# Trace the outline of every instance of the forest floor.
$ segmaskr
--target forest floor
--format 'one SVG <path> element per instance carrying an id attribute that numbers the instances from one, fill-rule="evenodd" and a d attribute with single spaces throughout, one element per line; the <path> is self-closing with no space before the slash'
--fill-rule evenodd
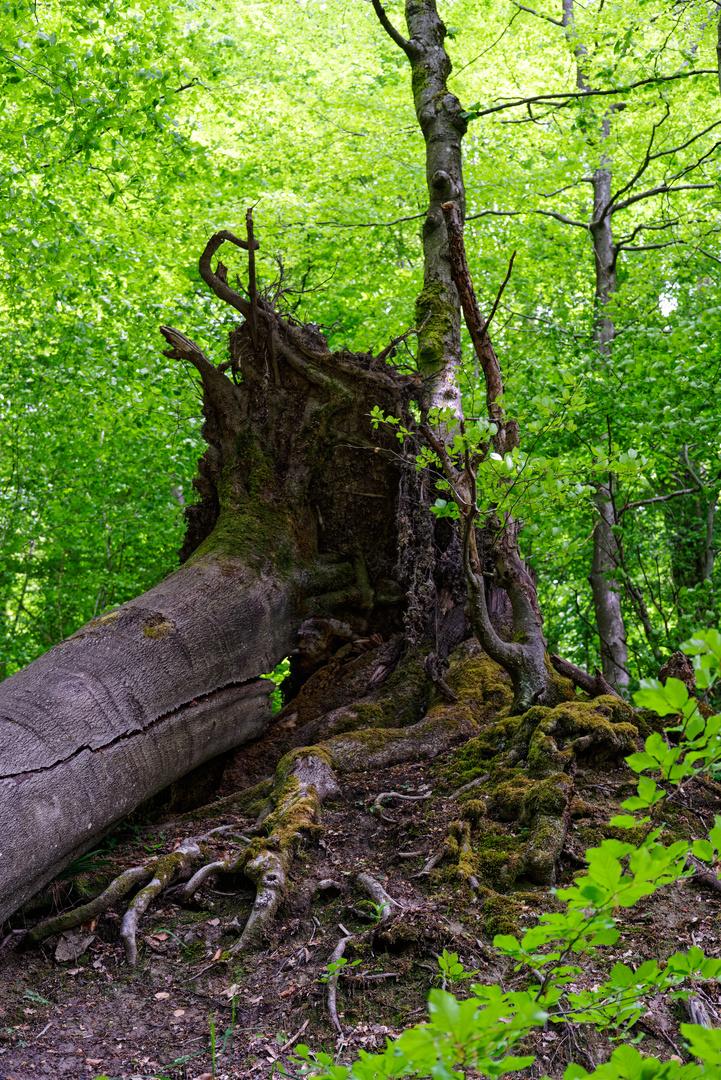
<path id="1" fill-rule="evenodd" d="M 170 891 L 142 920 L 138 937 L 139 963 L 128 969 L 118 935 L 122 907 L 75 931 L 46 941 L 38 950 L 21 951 L 9 934 L 0 953 L 0 1080 L 27 1080 L 38 1077 L 193 1080 L 276 1077 L 292 1056 L 291 1043 L 329 1052 L 339 1064 L 353 1061 L 359 1049 L 382 1050 L 387 1038 L 424 1019 L 429 988 L 441 985 L 437 957 L 447 947 L 482 982 L 501 982 L 507 990 L 527 985 L 527 973 L 515 973 L 493 948 L 493 934 L 520 931 L 560 904 L 551 888 L 516 879 L 511 891 L 472 888 L 449 866 L 447 839 L 469 793 L 455 797 L 460 746 L 427 761 L 343 774 L 342 796 L 323 804 L 323 835 L 305 842 L 296 859 L 284 906 L 262 952 L 228 955 L 253 905 L 254 891 L 244 879 L 209 880 L 191 903 L 179 907 Z M 720 956 L 719 921 L 721 895 L 688 881 L 662 891 L 626 912 L 619 942 L 586 963 L 577 985 L 592 985 L 618 959 L 633 964 L 698 945 L 710 956 Z M 234 828 L 203 841 L 203 852 L 215 860 L 233 852 L 236 837 L 255 823 L 226 800 L 178 819 L 120 826 L 90 869 L 107 879 L 175 846 L 181 839 L 227 825 Z M 584 849 L 615 832 L 607 823 L 636 785 L 622 758 L 575 771 L 569 828 L 555 884 L 571 883 Z M 559 1076 L 570 1059 L 590 1069 L 611 1046 L 586 1027 L 582 1039 L 563 1024 L 536 1032 L 523 1051 L 538 1055 L 530 1076 Z M 684 1058 L 678 1024 L 686 1018 L 682 1004 L 658 998 L 632 1032 L 646 1053 Z M 279 722 L 255 745 L 237 750 L 230 774 L 246 788 L 272 774 L 287 740 Z M 698 787 L 673 822 L 674 835 L 703 836 L 721 802 L 712 788 Z M 338 1012 L 343 1034 L 334 1029 L 327 1007 L 327 966 L 333 949 L 350 932 L 345 955 L 349 962 L 338 982 Z M 357 890 L 353 879 L 363 870 L 380 882 L 395 902 L 391 916 L 382 920 Z M 712 1017 L 721 1012 L 718 987 L 696 986 Z M 388 800 L 380 813 L 372 806 L 381 792 L 430 796 L 416 801 Z M 493 822 L 498 849 L 518 828 L 518 822 Z M 56 890 L 61 908 L 74 901 L 67 882 Z M 441 855 L 435 868 L 422 872 L 432 855 Z"/>

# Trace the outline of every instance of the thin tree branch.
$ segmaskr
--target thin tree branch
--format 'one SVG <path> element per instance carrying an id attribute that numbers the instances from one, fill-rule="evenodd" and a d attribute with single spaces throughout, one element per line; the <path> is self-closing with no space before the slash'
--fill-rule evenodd
<path id="1" fill-rule="evenodd" d="M 324 227 L 347 228 L 351 229 L 361 228 L 389 227 L 406 222 L 420 219 L 426 217 L 425 212 L 412 215 L 386 222 L 344 223 L 335 220 L 313 222 L 311 223 L 298 221 L 294 222 L 286 223 L 285 227 Z"/>
<path id="2" fill-rule="evenodd" d="M 653 197 L 658 194 L 672 193 L 685 190 L 715 189 L 718 185 L 715 183 L 701 183 L 697 184 L 687 184 L 674 186 L 670 186 L 665 184 L 630 197 L 614 206 L 609 210 L 609 214 L 613 214 L 647 198 Z"/>
<path id="3" fill-rule="evenodd" d="M 572 225 L 588 231 L 588 224 L 583 222 L 577 221 L 557 212 L 535 208 L 530 210 L 509 211 L 487 210 L 466 217 L 466 222 L 475 220 L 489 216 L 518 216 L 528 213 L 534 213 L 549 216 L 565 224 Z"/>
<path id="4" fill-rule="evenodd" d="M 530 97 L 517 99 L 481 110 L 469 109 L 467 113 L 467 119 L 472 120 L 510 108 L 514 108 L 545 101 L 561 103 L 556 107 L 563 107 L 574 100 L 590 98 L 596 96 L 607 96 L 626 93 L 645 85 L 661 83 L 699 75 L 718 75 L 717 69 L 697 69 L 693 71 L 680 72 L 669 76 L 657 76 L 631 83 L 623 87 L 614 88 L 603 90 L 586 90 L 578 92 L 560 92 L 553 94 L 535 95 Z"/>
<path id="5" fill-rule="evenodd" d="M 613 194 L 602 209 L 598 219 L 599 223 L 603 221 L 620 196 L 631 189 L 648 168 L 652 159 L 651 152 L 657 131 L 670 115 L 670 107 L 667 101 L 664 101 L 665 109 L 665 115 L 657 122 L 653 123 L 647 148 L 643 160 L 630 180 Z"/>
<path id="6" fill-rule="evenodd" d="M 223 230 L 211 236 L 199 260 L 199 272 L 201 277 L 210 287 L 218 297 L 240 312 L 244 317 L 248 318 L 250 313 L 250 304 L 230 287 L 225 280 L 213 272 L 211 264 L 212 257 L 225 241 L 247 250 L 248 242 L 238 238 L 227 230 Z M 254 240 L 255 245 L 259 246 L 258 241 Z"/>
<path id="7" fill-rule="evenodd" d="M 684 488 L 665 495 L 657 496 L 646 499 L 639 500 L 627 503 L 619 510 L 619 517 L 627 510 L 658 503 L 663 503 L 673 498 L 689 494 L 694 494 L 697 489 L 688 489 Z"/>
<path id="8" fill-rule="evenodd" d="M 513 251 L 509 264 L 507 273 L 500 287 L 490 313 L 482 328 L 483 333 L 487 332 L 491 322 L 496 312 L 497 308 L 506 286 L 510 278 L 515 257 L 517 252 Z"/>
<path id="9" fill-rule="evenodd" d="M 660 223 L 642 223 L 636 226 L 631 234 L 621 238 L 617 242 L 617 247 L 620 247 L 633 241 L 639 232 L 647 230 L 650 231 L 663 231 L 679 223 L 680 219 L 676 218 Z"/>
<path id="10" fill-rule="evenodd" d="M 485 49 L 471 60 L 457 68 L 452 72 L 448 79 L 449 82 L 489 52 L 501 41 L 512 25 L 514 21 L 520 14 L 520 10 L 516 10 L 500 35 Z"/>
<path id="11" fill-rule="evenodd" d="M 696 249 L 699 253 L 712 260 L 721 264 L 721 258 L 718 257 L 708 252 L 704 249 L 697 247 Z"/>
<path id="12" fill-rule="evenodd" d="M 668 241 L 642 245 L 617 245 L 617 252 L 621 250 L 629 252 L 640 252 L 652 250 L 658 250 L 666 247 L 684 243 L 684 241 L 679 239 L 673 239 Z"/>
<path id="13" fill-rule="evenodd" d="M 684 143 L 670 149 L 660 151 L 652 155 L 650 160 L 656 160 L 662 157 L 676 153 L 686 148 L 694 142 L 721 124 L 720 119 L 701 131 L 695 134 Z"/>
<path id="14" fill-rule="evenodd" d="M 621 696 L 612 685 L 608 683 L 600 670 L 596 667 L 594 676 L 590 675 L 569 661 L 555 654 L 551 654 L 550 659 L 552 666 L 562 676 L 571 680 L 574 684 L 593 697 L 604 695 Z"/>
<path id="15" fill-rule="evenodd" d="M 488 323 L 483 320 L 474 291 L 466 257 L 463 239 L 463 228 L 458 208 L 453 201 L 441 204 L 448 234 L 451 273 L 458 292 L 464 316 L 476 354 L 483 370 L 486 387 L 486 400 L 489 418 L 497 425 L 498 431 L 494 439 L 497 451 L 502 452 L 504 416 L 500 400 L 503 394 L 503 384 L 500 366 L 487 330 Z"/>
<path id="16" fill-rule="evenodd" d="M 514 5 L 521 10 L 526 12 L 562 28 L 565 25 L 559 20 L 557 20 L 548 15 L 534 10 L 518 2 L 518 0 L 510 0 Z"/>
<path id="17" fill-rule="evenodd" d="M 593 184 L 593 177 L 584 177 L 563 186 L 555 191 L 550 193 L 538 192 L 539 195 L 544 198 L 552 198 L 559 194 L 560 194 L 567 190 L 574 188 L 583 183 Z"/>
<path id="18" fill-rule="evenodd" d="M 371 0 L 374 10 L 381 25 L 393 42 L 406 53 L 410 60 L 415 54 L 415 51 L 410 42 L 405 39 L 393 25 L 388 18 L 380 0 Z"/>

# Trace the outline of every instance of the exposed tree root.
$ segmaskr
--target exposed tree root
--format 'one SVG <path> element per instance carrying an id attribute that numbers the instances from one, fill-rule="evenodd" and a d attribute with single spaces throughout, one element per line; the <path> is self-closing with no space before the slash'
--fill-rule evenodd
<path id="1" fill-rule="evenodd" d="M 356 876 L 356 880 L 358 884 L 370 897 L 372 901 L 376 904 L 381 922 L 385 922 L 391 917 L 394 905 L 397 909 L 401 906 L 390 896 L 379 882 L 370 875 L 366 873 L 361 873 Z"/>
<path id="2" fill-rule="evenodd" d="M 234 860 L 221 860 L 205 865 L 198 870 L 182 888 L 178 894 L 178 899 L 182 902 L 191 900 L 204 882 L 209 878 L 219 873 L 225 872 L 229 872 L 233 864 Z"/>
<path id="3" fill-rule="evenodd" d="M 571 680 L 573 684 L 593 697 L 608 695 L 620 696 L 617 691 L 605 678 L 600 669 L 596 668 L 593 677 L 569 661 L 555 654 L 551 654 L 550 660 L 555 670 L 562 676 Z"/>
<path id="4" fill-rule="evenodd" d="M 125 897 L 131 890 L 151 878 L 158 860 L 153 860 L 145 866 L 128 869 L 118 876 L 103 893 L 85 905 L 63 913 L 56 917 L 40 923 L 30 930 L 26 939 L 27 944 L 38 945 L 48 937 L 77 927 L 104 913 Z"/>
<path id="5" fill-rule="evenodd" d="M 139 892 L 131 902 L 122 921 L 120 935 L 125 951 L 127 963 L 131 967 L 135 966 L 137 959 L 136 933 L 139 922 L 152 900 L 173 883 L 183 871 L 188 869 L 202 857 L 200 849 L 194 840 L 184 840 L 175 851 L 158 859 L 155 866 L 152 880 Z"/>
<path id="6" fill-rule="evenodd" d="M 453 756 L 455 790 L 442 801 L 459 800 L 460 816 L 451 824 L 443 847 L 430 856 L 415 877 L 450 875 L 483 899 L 510 890 L 518 876 L 543 887 L 553 884 L 563 851 L 574 857 L 566 842 L 576 763 L 618 757 L 634 749 L 638 733 L 633 710 L 615 695 L 584 702 L 572 697 L 555 708 L 536 706 L 520 717 L 510 717 L 512 694 L 508 679 L 472 642 L 466 642 L 451 655 L 447 680 L 457 700 L 451 704 L 442 693 L 436 694 L 422 719 L 399 727 L 365 727 L 347 731 L 348 718 L 379 718 L 395 714 L 381 703 L 384 687 L 372 690 L 370 707 L 363 702 L 338 708 L 331 683 L 319 696 L 334 706 L 312 726 L 327 736 L 315 745 L 291 750 L 279 761 L 271 787 L 257 786 L 259 816 L 254 830 L 223 824 L 198 839 L 241 832 L 246 845 L 239 853 L 196 866 L 201 857 L 197 841 L 187 838 L 173 853 L 124 873 L 95 901 L 35 928 L 28 937 L 33 945 L 54 933 L 77 926 L 104 911 L 141 884 L 122 921 L 121 935 L 130 967 L 137 959 L 136 937 L 139 920 L 155 898 L 185 874 L 189 877 L 176 896 L 188 902 L 209 879 L 218 874 L 242 875 L 255 885 L 255 901 L 231 955 L 260 947 L 267 938 L 287 891 L 288 876 L 299 845 L 322 834 L 320 815 L 324 801 L 342 794 L 337 775 L 434 757 L 460 743 Z M 354 880 L 376 906 L 375 918 L 386 924 L 401 907 L 372 875 L 360 872 Z M 428 790 L 409 795 L 392 789 L 376 795 L 370 809 L 381 815 L 384 801 L 416 805 L 434 797 Z M 348 661 L 360 673 L 355 685 L 367 686 L 366 669 L 375 663 L 372 653 Z M 347 885 L 330 878 L 317 883 L 315 891 L 349 892 Z M 520 836 L 497 826 L 497 822 L 519 822 Z M 363 904 L 347 907 L 355 916 L 369 918 Z M 442 860 L 452 864 L 445 869 L 435 869 Z"/>
<path id="7" fill-rule="evenodd" d="M 690 854 L 686 860 L 686 867 L 693 870 L 693 879 L 703 885 L 717 892 L 721 892 L 721 880 L 710 870 L 692 856 Z"/>
<path id="8" fill-rule="evenodd" d="M 329 1014 L 334 1025 L 340 1034 L 344 1033 L 338 1017 L 337 1008 L 337 991 L 339 972 L 335 972 L 328 980 L 327 993 L 327 1002 Z M 329 959 L 329 963 L 336 963 L 343 957 L 347 943 L 351 940 L 351 934 L 344 937 L 339 941 Z"/>
<path id="9" fill-rule="evenodd" d="M 152 860 L 144 866 L 135 867 L 125 871 L 114 880 L 103 893 L 88 903 L 37 925 L 27 935 L 26 944 L 37 945 L 52 935 L 73 929 L 90 921 L 113 907 L 137 886 L 144 885 L 131 902 L 122 921 L 120 936 L 123 942 L 128 965 L 133 967 L 137 960 L 136 932 L 140 919 L 154 898 L 161 893 L 203 857 L 196 841 L 189 839 L 183 841 L 173 852 Z"/>

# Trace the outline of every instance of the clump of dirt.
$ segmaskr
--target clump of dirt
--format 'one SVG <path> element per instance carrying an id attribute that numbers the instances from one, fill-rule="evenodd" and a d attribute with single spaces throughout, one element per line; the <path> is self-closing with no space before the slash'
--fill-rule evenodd
<path id="1" fill-rule="evenodd" d="M 2 982 L 0 1076 L 5 1080 L 41 1077 L 189 1080 L 214 1073 L 218 1080 L 270 1075 L 300 1041 L 345 1063 L 424 1018 L 429 988 L 442 984 L 437 957 L 447 947 L 482 982 L 502 982 L 507 990 L 528 985 L 529 972 L 514 972 L 491 944 L 497 933 L 523 933 L 543 912 L 559 909 L 554 890 L 583 872 L 583 851 L 616 831 L 607 823 L 635 788 L 635 777 L 622 760 L 640 741 L 636 713 L 614 699 L 576 700 L 511 718 L 508 679 L 469 641 L 453 655 L 447 683 L 459 699 L 453 704 L 434 691 L 416 658 L 408 662 L 399 707 L 382 681 L 344 705 L 330 678 L 315 679 L 315 737 L 325 736 L 313 752 L 330 754 L 339 736 L 329 715 L 361 706 L 378 707 L 376 733 L 416 731 L 419 715 L 452 727 L 453 738 L 434 756 L 379 765 L 375 757 L 339 773 L 339 793 L 327 795 L 317 824 L 298 840 L 280 907 L 256 952 L 232 952 L 256 902 L 256 889 L 242 873 L 206 877 L 192 899 L 181 902 L 182 882 L 162 895 L 139 923 L 137 967 L 128 968 L 118 934 L 127 899 L 71 931 L 47 938 L 38 949 L 22 951 L 23 926 L 96 894 L 121 872 L 172 851 L 186 838 L 198 837 L 204 862 L 231 864 L 252 840 L 255 850 L 271 844 L 257 818 L 271 820 L 276 765 L 290 778 L 298 729 L 290 702 L 265 738 L 233 755 L 232 775 L 241 790 L 229 793 L 228 764 L 215 801 L 180 818 L 127 823 L 106 840 L 103 853 L 83 865 L 80 886 L 51 889 L 6 926 L 0 956 Z M 663 891 L 630 909 L 618 945 L 596 953 L 577 980 L 578 987 L 597 983 L 613 962 L 660 958 L 695 944 L 718 955 L 719 894 L 706 893 L 692 880 Z M 603 1060 L 612 1047 L 589 1029 L 572 1032 L 561 1026 L 531 1037 L 525 1052 L 538 1054 L 536 1073 L 560 1076 L 569 1060 Z M 666 839 L 702 836 L 721 806 L 721 789 L 699 785 L 666 816 Z M 660 999 L 637 1026 L 646 1053 L 678 1053 L 679 1008 Z M 335 676 L 366 690 L 382 660 L 381 646 L 376 652 L 333 658 Z M 346 965 L 337 983 L 338 1031 L 328 1010 L 327 964 L 340 940 L 346 938 Z M 367 875 L 385 892 L 389 904 L 374 903 L 360 883 Z M 705 986 L 709 1009 L 720 1011 L 716 988 Z"/>

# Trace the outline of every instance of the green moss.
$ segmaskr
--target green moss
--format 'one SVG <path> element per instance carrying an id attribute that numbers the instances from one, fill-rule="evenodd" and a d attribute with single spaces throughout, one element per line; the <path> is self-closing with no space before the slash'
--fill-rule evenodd
<path id="1" fill-rule="evenodd" d="M 429 86 L 429 76 L 425 67 L 418 63 L 412 66 L 412 91 L 415 99 L 420 93 Z"/>
<path id="2" fill-rule="evenodd" d="M 639 826 L 631 829 L 617 827 L 609 824 L 601 824 L 598 828 L 599 834 L 605 838 L 617 839 L 622 842 L 636 845 L 640 845 L 648 831 L 647 826 Z M 675 836 L 674 841 L 683 837 Z M 666 837 L 663 842 L 667 842 Z"/>
<path id="3" fill-rule="evenodd" d="M 511 780 L 494 786 L 489 806 L 489 810 L 502 821 L 509 822 L 519 820 L 524 812 L 524 802 L 527 791 L 532 786 L 532 781 L 522 774 L 514 774 Z"/>
<path id="4" fill-rule="evenodd" d="M 498 895 L 494 895 L 486 900 L 483 909 L 486 933 L 492 937 L 497 934 L 510 935 L 519 935 L 519 919 L 524 910 L 522 905 L 510 897 Z"/>
<path id="5" fill-rule="evenodd" d="M 98 874 L 90 873 L 80 873 L 73 877 L 72 882 L 72 892 L 86 901 L 94 898 L 102 893 L 107 887 L 112 879 L 106 872 Z"/>
<path id="6" fill-rule="evenodd" d="M 322 761 L 328 766 L 332 768 L 332 755 L 324 746 L 318 745 L 311 748 L 305 747 L 293 749 L 283 756 L 277 765 L 273 785 L 277 789 L 282 788 L 289 776 L 293 767 L 297 761 L 311 756 Z"/>
<path id="7" fill-rule="evenodd" d="M 498 826 L 494 827 L 492 823 L 484 823 L 481 835 L 476 845 L 476 863 L 479 877 L 482 883 L 495 889 L 500 888 L 507 890 L 511 888 L 523 867 L 523 849 L 526 843 L 520 838 L 506 834 Z"/>
<path id="8" fill-rule="evenodd" d="M 565 835 L 565 827 L 561 818 L 542 814 L 537 816 L 526 850 L 524 864 L 525 875 L 536 885 L 552 885 L 555 879 L 555 867 L 563 846 Z"/>
<path id="9" fill-rule="evenodd" d="M 204 942 L 199 941 L 183 947 L 182 953 L 182 960 L 187 963 L 192 963 L 202 960 L 206 954 L 207 947 Z"/>
<path id="10" fill-rule="evenodd" d="M 499 755 L 508 751 L 514 743 L 520 721 L 518 717 L 509 717 L 491 725 L 478 736 L 470 740 L 454 752 L 448 765 L 444 771 L 449 782 L 455 785 L 462 785 L 469 782 L 488 770 L 491 762 Z"/>
<path id="11" fill-rule="evenodd" d="M 165 619 L 161 616 L 152 616 L 144 620 L 142 633 L 144 637 L 155 640 L 167 638 L 170 632 L 175 632 L 176 628 L 174 624 Z"/>
<path id="12" fill-rule="evenodd" d="M 202 542 L 189 561 L 194 561 L 208 554 L 222 554 L 261 563 L 271 558 L 281 572 L 290 571 L 292 563 L 291 531 L 287 506 L 276 499 L 273 461 L 260 451 L 250 431 L 242 431 L 237 438 L 236 459 L 231 467 L 224 467 L 218 485 L 220 513 L 212 533 Z"/>
<path id="13" fill-rule="evenodd" d="M 561 817 L 565 810 L 572 785 L 572 778 L 567 773 L 557 773 L 545 779 L 533 782 L 524 793 L 522 818 L 525 823 L 529 823 L 539 814 L 557 817 Z"/>
<path id="14" fill-rule="evenodd" d="M 247 428 L 239 432 L 236 442 L 236 462 L 238 467 L 243 473 L 250 496 L 254 497 L 264 492 L 272 491 L 275 479 L 272 460 L 260 450 L 250 430 Z"/>
<path id="15" fill-rule="evenodd" d="M 273 789 L 273 778 L 268 778 L 243 791 L 232 794 L 216 802 L 197 809 L 185 814 L 180 820 L 189 822 L 196 821 L 204 821 L 212 817 L 216 817 L 234 809 L 252 816 L 258 814 Z"/>
<path id="16" fill-rule="evenodd" d="M 598 763 L 626 755 L 634 751 L 638 737 L 638 727 L 628 721 L 636 715 L 624 701 L 609 696 L 603 696 L 590 701 L 567 702 L 553 708 L 535 707 L 523 715 L 516 742 L 517 749 L 527 757 L 529 771 L 537 775 L 565 768 L 573 757 L 587 762 Z"/>
<path id="17" fill-rule="evenodd" d="M 411 652 L 401 662 L 382 686 L 376 698 L 376 704 L 383 710 L 384 726 L 403 727 L 416 723 L 421 717 L 423 708 L 428 695 L 429 681 L 423 667 L 423 655 L 418 652 Z"/>
<path id="18" fill-rule="evenodd" d="M 571 750 L 560 752 L 554 739 L 544 731 L 541 725 L 532 736 L 527 755 L 527 762 L 529 773 L 537 775 L 542 775 L 550 770 L 556 770 L 565 766 L 572 760 L 574 754 Z"/>
<path id="19" fill-rule="evenodd" d="M 417 298 L 415 307 L 417 326 L 425 325 L 418 339 L 418 362 L 422 367 L 434 369 L 440 366 L 445 354 L 445 339 L 454 326 L 456 315 L 454 307 L 445 296 L 445 290 L 441 281 L 432 281 L 425 286 Z"/>
<path id="20" fill-rule="evenodd" d="M 577 700 L 577 694 L 576 689 L 571 681 L 558 673 L 553 669 L 547 654 L 545 660 L 545 664 L 547 672 L 547 684 L 546 699 L 556 702 L 568 702 Z"/>
<path id="21" fill-rule="evenodd" d="M 484 803 L 480 800 L 474 799 L 470 799 L 462 806 L 462 818 L 475 824 L 486 815 L 486 808 Z"/>
<path id="22" fill-rule="evenodd" d="M 241 558 L 252 563 L 262 563 L 270 559 L 281 573 L 289 572 L 292 565 L 292 547 L 288 538 L 289 526 L 287 511 L 258 496 L 253 500 L 242 497 L 234 500 L 234 505 L 228 506 L 221 505 L 221 512 L 212 532 L 192 554 L 186 565 L 210 554 Z"/>
<path id="23" fill-rule="evenodd" d="M 352 711 L 355 715 L 357 722 L 347 718 L 335 733 L 340 734 L 348 730 L 356 730 L 361 727 L 387 727 L 387 712 L 380 703 L 360 703 L 352 707 Z"/>

